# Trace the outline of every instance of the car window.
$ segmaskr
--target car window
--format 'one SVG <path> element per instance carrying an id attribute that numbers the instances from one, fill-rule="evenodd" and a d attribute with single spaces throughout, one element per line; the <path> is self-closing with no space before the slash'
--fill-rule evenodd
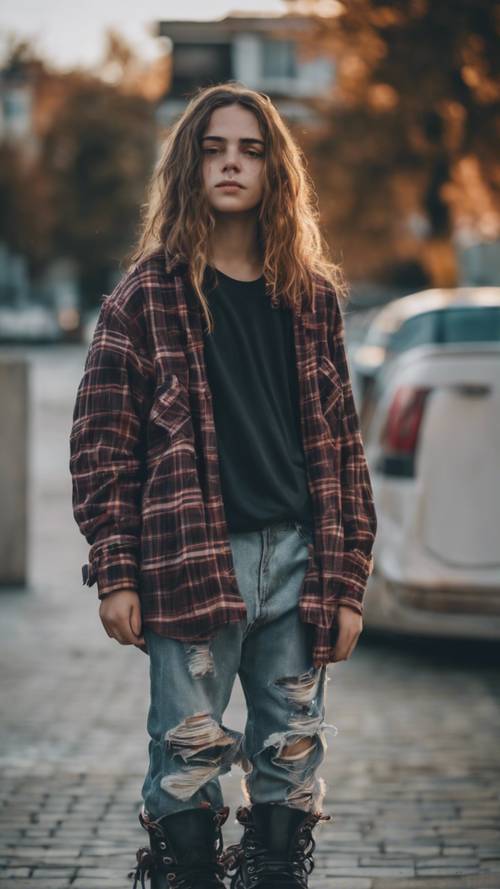
<path id="1" fill-rule="evenodd" d="M 500 306 L 461 306 L 425 312 L 408 319 L 392 336 L 389 343 L 390 352 L 400 352 L 419 345 L 470 342 L 500 342 Z"/>

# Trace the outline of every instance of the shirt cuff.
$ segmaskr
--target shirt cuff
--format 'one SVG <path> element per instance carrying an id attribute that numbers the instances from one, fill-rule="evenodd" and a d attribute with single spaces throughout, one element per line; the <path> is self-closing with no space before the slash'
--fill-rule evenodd
<path id="1" fill-rule="evenodd" d="M 137 543 L 136 538 L 127 539 L 123 536 L 118 540 L 100 540 L 91 546 L 89 553 L 89 561 L 82 566 L 83 585 L 93 586 L 97 582 L 98 592 L 98 598 L 101 599 L 113 592 L 121 590 L 129 590 L 138 593 L 138 576 Z"/>

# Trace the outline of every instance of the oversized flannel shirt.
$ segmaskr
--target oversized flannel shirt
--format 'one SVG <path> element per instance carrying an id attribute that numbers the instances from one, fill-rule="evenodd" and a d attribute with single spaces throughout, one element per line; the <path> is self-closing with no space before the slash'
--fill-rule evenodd
<path id="1" fill-rule="evenodd" d="M 238 588 L 221 491 L 212 398 L 205 368 L 202 307 L 188 280 L 186 263 L 159 250 L 126 272 L 111 293 L 103 299 L 76 396 L 70 440 L 70 465 L 75 520 L 90 546 L 88 562 L 82 566 L 83 584 L 97 585 L 99 599 L 119 590 L 134 590 L 140 597 L 143 624 L 157 633 L 184 641 L 210 640 L 223 625 L 246 618 L 246 606 Z M 335 290 L 321 275 L 315 275 L 314 307 L 293 311 L 293 331 L 298 375 L 301 427 L 308 483 L 313 505 L 314 531 L 299 600 L 300 620 L 314 626 L 313 661 L 318 667 L 333 660 L 338 605 L 345 604 L 362 614 L 365 588 L 373 566 L 372 551 L 377 524 L 372 488 L 352 393 L 344 344 L 344 323 Z"/>

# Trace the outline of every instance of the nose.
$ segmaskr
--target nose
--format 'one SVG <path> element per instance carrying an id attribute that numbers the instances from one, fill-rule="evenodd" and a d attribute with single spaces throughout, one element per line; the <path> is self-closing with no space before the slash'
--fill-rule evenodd
<path id="1" fill-rule="evenodd" d="M 231 171 L 235 171 L 239 169 L 239 164 L 235 158 L 228 158 L 223 165 L 223 173 L 227 173 Z"/>

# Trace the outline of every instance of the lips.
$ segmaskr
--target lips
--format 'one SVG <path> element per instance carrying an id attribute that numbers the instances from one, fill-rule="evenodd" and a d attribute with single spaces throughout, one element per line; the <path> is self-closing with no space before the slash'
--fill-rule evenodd
<path id="1" fill-rule="evenodd" d="M 235 187 L 243 188 L 243 186 L 239 183 L 233 180 L 229 180 L 218 183 L 216 187 L 232 186 Z"/>

